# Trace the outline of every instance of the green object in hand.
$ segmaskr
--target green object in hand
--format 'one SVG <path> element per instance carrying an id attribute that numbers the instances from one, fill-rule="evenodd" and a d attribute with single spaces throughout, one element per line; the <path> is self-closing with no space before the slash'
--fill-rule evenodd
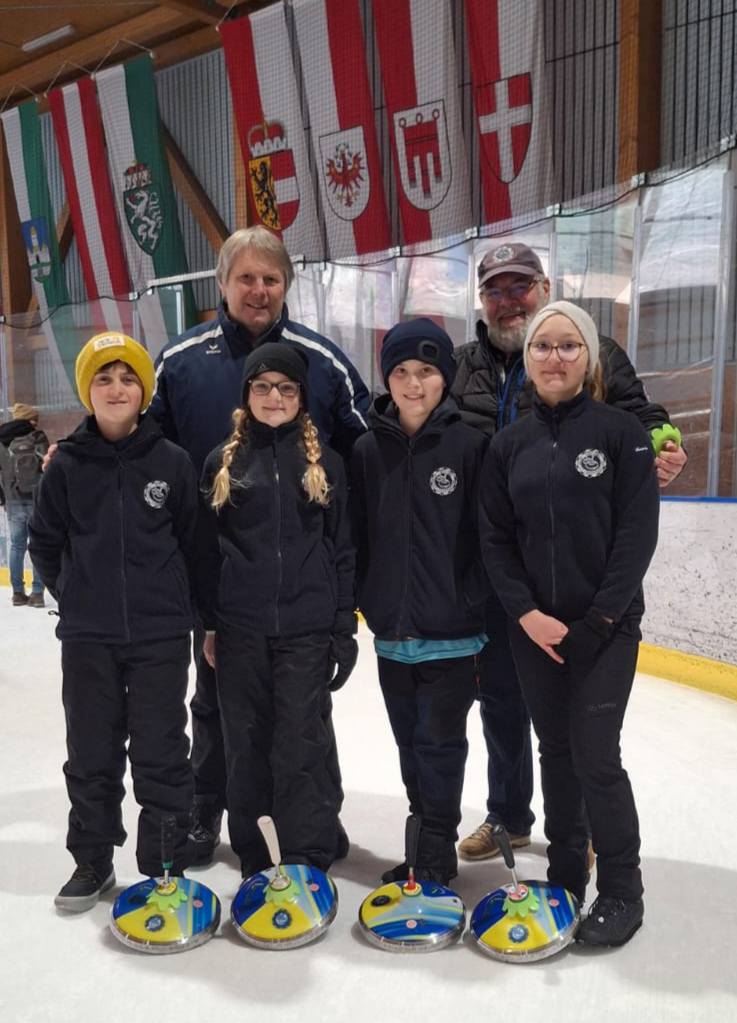
<path id="1" fill-rule="evenodd" d="M 651 439 L 656 457 L 658 456 L 667 442 L 672 441 L 680 448 L 682 441 L 680 430 L 668 423 L 667 423 L 652 430 L 651 431 Z"/>

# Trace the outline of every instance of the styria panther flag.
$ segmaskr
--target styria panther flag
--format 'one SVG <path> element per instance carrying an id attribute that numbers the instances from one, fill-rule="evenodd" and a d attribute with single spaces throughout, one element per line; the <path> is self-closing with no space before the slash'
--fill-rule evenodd
<path id="1" fill-rule="evenodd" d="M 373 0 L 374 17 L 398 188 L 404 241 L 410 244 L 462 234 L 471 224 L 467 158 L 461 127 L 450 6 L 448 0 Z"/>
<path id="2" fill-rule="evenodd" d="M 221 32 L 234 113 L 246 174 L 246 186 L 249 224 L 261 223 L 281 236 L 290 254 L 312 260 L 324 259 L 305 138 L 283 6 L 274 4 L 255 14 L 222 24 Z"/>
<path id="3" fill-rule="evenodd" d="M 9 162 L 23 238 L 44 333 L 57 378 L 56 394 L 66 405 L 76 401 L 72 384 L 74 377 L 74 365 L 79 346 L 75 333 L 60 328 L 55 332 L 50 314 L 57 308 L 68 305 L 70 300 L 58 246 L 55 223 L 50 197 L 37 103 L 32 100 L 1 113 Z M 61 313 L 53 321 L 59 325 L 68 318 Z"/>
<path id="4" fill-rule="evenodd" d="M 135 291 L 143 291 L 151 279 L 187 274 L 188 270 L 173 188 L 160 129 L 159 115 L 151 59 L 147 54 L 123 64 L 107 69 L 95 75 L 107 149 L 112 190 L 116 201 L 131 282 Z M 193 294 L 189 284 L 184 284 L 185 326 L 194 323 L 196 318 Z"/>
<path id="5" fill-rule="evenodd" d="M 391 245 L 389 225 L 366 61 L 362 24 L 358 0 L 295 0 L 293 7 L 310 116 L 312 141 L 331 260 L 387 250 Z"/>
<path id="6" fill-rule="evenodd" d="M 551 132 L 544 76 L 544 19 L 541 0 L 465 0 L 475 113 L 480 142 L 484 223 L 492 223 L 540 210 L 550 203 L 552 183 Z"/>

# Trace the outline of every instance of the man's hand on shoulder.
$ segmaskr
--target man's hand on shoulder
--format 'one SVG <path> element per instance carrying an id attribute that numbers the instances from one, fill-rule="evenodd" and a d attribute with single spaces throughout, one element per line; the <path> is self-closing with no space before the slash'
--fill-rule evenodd
<path id="1" fill-rule="evenodd" d="M 49 447 L 43 458 L 41 467 L 43 472 L 45 472 L 58 449 L 58 443 L 54 442 Z"/>

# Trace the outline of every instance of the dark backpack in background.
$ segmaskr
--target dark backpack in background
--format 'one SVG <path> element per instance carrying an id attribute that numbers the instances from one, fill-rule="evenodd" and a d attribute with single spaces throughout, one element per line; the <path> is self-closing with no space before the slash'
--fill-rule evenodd
<path id="1" fill-rule="evenodd" d="M 30 433 L 14 438 L 5 450 L 2 462 L 3 487 L 5 491 L 6 499 L 12 492 L 25 499 L 31 499 L 42 475 L 42 459 L 48 444 L 45 434 L 39 430 L 35 430 Z"/>

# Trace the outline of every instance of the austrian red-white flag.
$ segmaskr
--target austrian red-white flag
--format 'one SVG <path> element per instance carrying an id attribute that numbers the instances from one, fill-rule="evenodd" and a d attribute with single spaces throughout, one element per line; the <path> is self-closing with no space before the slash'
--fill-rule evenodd
<path id="1" fill-rule="evenodd" d="M 472 223 L 466 151 L 461 127 L 456 69 L 449 0 L 373 0 L 374 17 L 399 195 L 400 209 L 404 240 L 409 244 L 448 237 L 464 232 Z"/>
<path id="2" fill-rule="evenodd" d="M 87 296 L 90 301 L 120 296 L 127 298 L 132 289 L 111 186 L 107 170 L 107 155 L 95 84 L 91 78 L 86 77 L 70 85 L 51 91 L 48 96 L 52 119 Z M 112 301 L 101 301 L 100 308 L 105 327 L 130 332 L 132 328 L 132 306 L 127 302 L 119 304 Z"/>
<path id="3" fill-rule="evenodd" d="M 283 6 L 275 4 L 252 15 L 222 25 L 221 32 L 235 116 L 246 173 L 249 223 L 261 223 L 281 235 L 290 255 L 301 255 L 308 259 L 324 258 L 307 150 Z"/>
<path id="4" fill-rule="evenodd" d="M 544 76 L 544 20 L 541 0 L 465 0 L 475 110 L 481 150 L 481 175 L 485 223 L 491 223 L 541 209 L 551 201 L 553 179 L 550 124 Z"/>
<path id="5" fill-rule="evenodd" d="M 391 239 L 366 61 L 359 0 L 295 0 L 293 6 L 309 111 L 316 172 L 319 180 L 330 255 L 334 259 L 382 251 L 390 247 Z"/>

